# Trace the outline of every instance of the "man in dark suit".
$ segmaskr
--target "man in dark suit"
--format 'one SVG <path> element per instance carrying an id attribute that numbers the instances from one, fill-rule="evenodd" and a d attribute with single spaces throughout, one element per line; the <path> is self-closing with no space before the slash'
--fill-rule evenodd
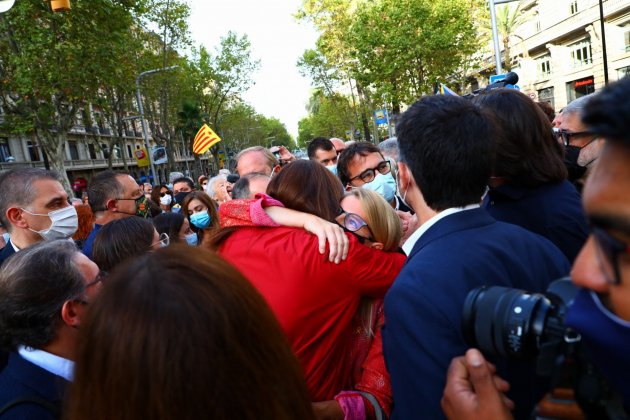
<path id="1" fill-rule="evenodd" d="M 77 249 L 73 242 L 64 240 L 42 242 L 20 251 L 7 261 L 0 270 L 0 347 L 10 353 L 8 364 L 0 375 L 0 419 L 59 419 L 64 389 L 73 376 L 73 362 L 81 319 L 88 304 L 99 291 L 101 278 L 98 267 Z"/>
<path id="2" fill-rule="evenodd" d="M 400 150 L 399 188 L 415 211 L 421 225 L 402 246 L 409 259 L 385 298 L 385 324 L 383 340 L 386 363 L 391 376 L 394 402 L 393 419 L 443 418 L 440 401 L 450 360 L 465 351 L 467 347 L 461 332 L 461 316 L 463 304 L 469 291 L 482 285 L 499 285 L 543 292 L 551 281 L 569 273 L 569 264 L 563 254 L 548 240 L 514 225 L 497 222 L 479 207 L 490 175 L 493 156 L 493 122 L 486 114 L 462 98 L 442 95 L 422 98 L 403 114 L 396 128 Z M 538 394 L 533 392 L 535 379 L 527 366 L 505 366 L 508 378 L 512 372 L 520 378 L 511 382 L 515 392 L 511 395 L 525 411 L 532 407 Z"/>
<path id="3" fill-rule="evenodd" d="M 68 196 L 61 184 L 57 173 L 41 169 L 31 168 L 22 168 L 7 171 L 0 176 L 0 222 L 6 227 L 10 234 L 10 239 L 0 253 L 0 267 L 7 258 L 20 250 L 45 240 L 68 238 L 75 234 L 78 224 L 78 217 L 75 209 L 68 201 Z"/>

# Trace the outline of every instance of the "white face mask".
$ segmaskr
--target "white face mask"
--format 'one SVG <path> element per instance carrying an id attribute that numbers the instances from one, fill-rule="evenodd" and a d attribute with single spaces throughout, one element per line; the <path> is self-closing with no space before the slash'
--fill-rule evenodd
<path id="1" fill-rule="evenodd" d="M 160 198 L 160 204 L 163 205 L 167 206 L 171 204 L 172 200 L 172 196 L 169 194 L 165 194 L 164 196 Z"/>
<path id="2" fill-rule="evenodd" d="M 46 240 L 65 239 L 71 237 L 76 231 L 78 227 L 78 218 L 76 210 L 74 206 L 70 206 L 44 214 L 33 213 L 27 210 L 21 209 L 25 212 L 35 216 L 49 217 L 51 220 L 51 226 L 47 229 L 38 231 L 28 228 L 33 232 L 37 233 Z"/>

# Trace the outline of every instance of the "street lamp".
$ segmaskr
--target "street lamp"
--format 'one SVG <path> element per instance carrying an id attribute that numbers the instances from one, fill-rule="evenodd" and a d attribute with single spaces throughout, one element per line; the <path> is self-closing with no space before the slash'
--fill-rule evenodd
<path id="1" fill-rule="evenodd" d="M 146 122 L 144 116 L 144 112 L 140 88 L 140 81 L 142 77 L 160 72 L 174 70 L 180 66 L 173 66 L 159 69 L 155 69 L 143 72 L 138 75 L 136 79 L 136 98 L 137 100 L 143 134 L 146 149 L 149 156 L 151 172 L 151 176 L 153 177 L 153 182 L 159 182 L 156 174 L 153 157 L 151 152 Z"/>

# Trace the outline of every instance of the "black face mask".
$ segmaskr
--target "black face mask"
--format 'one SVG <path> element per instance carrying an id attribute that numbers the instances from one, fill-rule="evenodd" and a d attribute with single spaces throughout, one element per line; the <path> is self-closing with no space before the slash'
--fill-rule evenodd
<path id="1" fill-rule="evenodd" d="M 577 146 L 567 145 L 565 147 L 565 151 L 564 164 L 568 171 L 568 178 L 571 182 L 575 181 L 579 179 L 586 173 L 587 167 L 585 166 L 580 166 L 578 163 L 578 159 L 582 148 Z"/>
<path id="2" fill-rule="evenodd" d="M 180 192 L 174 196 L 175 203 L 180 204 L 180 206 L 184 199 L 190 192 Z"/>

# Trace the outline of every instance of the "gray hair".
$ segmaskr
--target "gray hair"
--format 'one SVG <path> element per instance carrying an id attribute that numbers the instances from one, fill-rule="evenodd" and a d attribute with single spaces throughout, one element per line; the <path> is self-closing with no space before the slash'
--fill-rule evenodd
<path id="1" fill-rule="evenodd" d="M 268 179 L 269 175 L 257 172 L 252 172 L 254 173 L 247 174 L 242 177 L 233 185 L 232 190 L 232 199 L 249 199 L 251 194 L 250 187 L 250 181 L 259 177 Z"/>
<path id="2" fill-rule="evenodd" d="M 35 181 L 42 180 L 49 180 L 60 181 L 59 175 L 55 172 L 37 168 L 20 168 L 7 171 L 0 175 L 0 222 L 10 233 L 12 230 L 12 226 L 6 217 L 6 213 L 9 208 L 14 206 L 23 207 L 29 207 L 37 196 L 37 192 L 34 186 Z"/>
<path id="3" fill-rule="evenodd" d="M 181 172 L 170 172 L 169 175 L 169 183 L 173 183 L 174 180 L 185 177 L 183 173 Z"/>
<path id="4" fill-rule="evenodd" d="M 76 264 L 76 258 L 79 252 L 75 244 L 68 240 L 43 241 L 42 242 L 24 249 L 9 258 L 0 270 L 0 346 L 5 349 L 11 351 L 21 345 L 33 348 L 40 348 L 50 343 L 55 337 L 57 329 L 61 322 L 61 310 L 65 302 L 82 297 L 85 292 L 85 281 L 82 273 Z"/>
<path id="5" fill-rule="evenodd" d="M 106 205 L 107 201 L 110 199 L 123 197 L 125 193 L 124 187 L 119 181 L 118 177 L 129 176 L 125 173 L 115 172 L 111 170 L 107 170 L 97 174 L 91 179 L 87 190 L 89 203 L 91 208 L 94 213 L 107 210 Z"/>
<path id="6" fill-rule="evenodd" d="M 268 166 L 273 170 L 279 163 L 276 157 L 266 148 L 262 146 L 254 146 L 245 149 L 239 152 L 236 157 L 237 163 L 243 155 L 253 152 L 257 152 L 263 154 L 267 161 Z"/>
<path id="7" fill-rule="evenodd" d="M 581 116 L 584 108 L 588 103 L 593 96 L 592 94 L 588 94 L 590 95 L 583 96 L 576 99 L 569 103 L 567 106 L 562 109 L 562 115 L 566 115 L 575 114 Z"/>
<path id="8" fill-rule="evenodd" d="M 214 186 L 218 180 L 227 180 L 227 175 L 221 174 L 218 175 L 213 177 L 211 177 L 206 186 L 206 192 L 212 199 L 216 199 L 215 195 Z"/>
<path id="9" fill-rule="evenodd" d="M 379 143 L 378 147 L 383 155 L 387 157 L 391 157 L 398 161 L 399 159 L 399 149 L 398 145 L 397 138 L 393 137 L 384 141 Z"/>

